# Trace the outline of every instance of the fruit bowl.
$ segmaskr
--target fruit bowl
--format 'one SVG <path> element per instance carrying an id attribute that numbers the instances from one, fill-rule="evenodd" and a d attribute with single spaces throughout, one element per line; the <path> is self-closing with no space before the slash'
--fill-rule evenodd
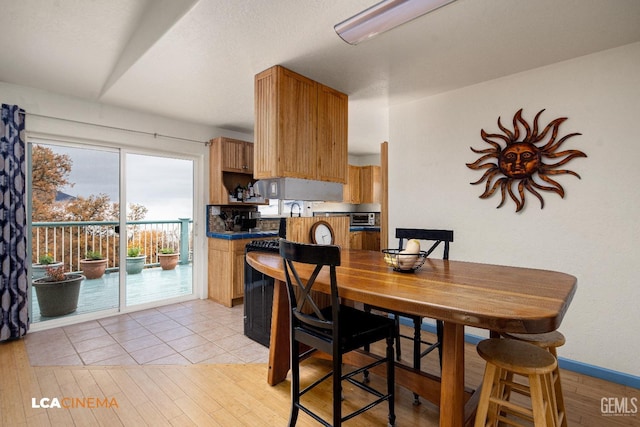
<path id="1" fill-rule="evenodd" d="M 384 255 L 384 259 L 388 266 L 392 267 L 394 271 L 405 272 L 407 273 L 416 271 L 423 265 L 427 257 L 427 253 L 424 251 L 420 251 L 416 253 L 406 253 L 399 249 L 384 249 L 381 251 Z"/>

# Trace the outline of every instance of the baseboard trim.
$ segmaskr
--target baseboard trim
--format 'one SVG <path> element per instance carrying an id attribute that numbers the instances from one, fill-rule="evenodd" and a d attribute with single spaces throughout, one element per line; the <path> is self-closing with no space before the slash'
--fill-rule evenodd
<path id="1" fill-rule="evenodd" d="M 561 368 L 574 372 L 601 379 L 611 382 L 635 388 L 640 390 L 640 377 L 625 373 L 569 359 L 559 357 L 558 361 Z M 475 345 L 487 338 L 471 334 L 465 334 L 465 342 Z M 437 329 L 434 324 L 423 323 L 422 330 L 435 334 Z M 413 322 L 409 319 L 401 317 L 400 322 L 404 325 L 413 327 Z"/>

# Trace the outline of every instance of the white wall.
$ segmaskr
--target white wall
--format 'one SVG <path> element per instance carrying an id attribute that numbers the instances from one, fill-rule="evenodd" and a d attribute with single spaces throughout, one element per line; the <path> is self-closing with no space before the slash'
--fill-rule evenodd
<path id="1" fill-rule="evenodd" d="M 80 138 L 168 152 L 195 154 L 208 154 L 203 143 L 216 136 L 227 136 L 252 141 L 251 136 L 235 132 L 227 131 L 209 126 L 170 119 L 163 117 L 105 105 L 32 88 L 14 85 L 0 81 L 0 102 L 7 104 L 17 104 L 29 114 L 57 117 L 64 119 L 172 136 L 202 142 L 191 142 L 144 135 L 65 121 L 54 120 L 31 116 L 27 120 L 27 131 Z"/>
<path id="2" fill-rule="evenodd" d="M 218 136 L 227 136 L 251 141 L 252 136 L 218 129 L 213 127 L 169 119 L 162 117 L 104 105 L 44 91 L 0 82 L 0 102 L 7 104 L 17 104 L 27 112 L 26 125 L 27 135 L 43 136 L 72 142 L 122 147 L 135 152 L 142 150 L 148 153 L 162 155 L 190 156 L 198 159 L 194 172 L 194 233 L 195 237 L 194 266 L 197 270 L 194 274 L 194 283 L 201 292 L 198 296 L 206 296 L 206 265 L 205 206 L 208 201 L 208 178 L 209 150 L 203 142 Z M 201 141 L 195 142 L 159 137 L 121 130 L 83 124 L 77 122 L 91 123 L 107 126 Z M 55 120 L 35 115 L 61 118 L 66 120 Z"/>
<path id="3" fill-rule="evenodd" d="M 450 249 L 452 259 L 558 270 L 578 277 L 577 292 L 560 328 L 567 337 L 567 344 L 559 350 L 561 357 L 639 376 L 640 333 L 638 264 L 640 260 L 640 227 L 637 219 L 640 213 L 640 169 L 638 162 L 640 155 L 640 42 L 397 106 L 390 108 L 389 172 L 390 230 L 397 226 L 455 229 L 455 241 Z M 539 201 L 529 193 L 526 197 L 526 208 L 518 214 L 510 198 L 499 210 L 500 194 L 484 200 L 479 198 L 485 185 L 469 185 L 483 174 L 465 166 L 480 157 L 469 149 L 490 147 L 480 137 L 480 129 L 498 133 L 497 118 L 501 115 L 503 124 L 512 129 L 512 117 L 519 108 L 524 108 L 524 117 L 530 124 L 537 112 L 546 108 L 540 119 L 541 127 L 557 117 L 569 117 L 560 127 L 560 137 L 576 131 L 583 134 L 569 139 L 561 149 L 580 149 L 589 156 L 572 160 L 565 167 L 580 174 L 582 179 L 567 175 L 555 177 L 565 190 L 565 199 L 552 192 L 542 192 L 546 206 L 541 211 Z"/>

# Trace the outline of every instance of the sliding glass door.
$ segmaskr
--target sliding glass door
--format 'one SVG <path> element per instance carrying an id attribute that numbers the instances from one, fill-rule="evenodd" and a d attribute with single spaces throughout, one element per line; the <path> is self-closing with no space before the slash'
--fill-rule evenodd
<path id="1" fill-rule="evenodd" d="M 193 294 L 192 271 L 193 177 L 193 161 L 189 160 L 140 154 L 126 154 L 125 161 L 126 192 L 127 196 L 126 210 L 127 222 L 127 245 L 126 306 L 132 306 L 189 295 Z"/>
<path id="2" fill-rule="evenodd" d="M 38 140 L 31 143 L 31 219 L 32 239 L 31 243 L 32 263 L 32 323 L 54 319 L 63 316 L 76 315 L 117 308 L 119 304 L 120 282 L 118 271 L 120 263 L 119 258 L 120 235 L 119 231 L 120 169 L 119 151 L 100 147 L 72 145 L 49 141 Z M 81 281 L 77 293 L 62 290 L 71 287 L 66 284 L 55 285 L 50 278 L 56 271 L 67 273 L 84 273 L 85 279 Z"/>
<path id="3" fill-rule="evenodd" d="M 192 266 L 193 252 L 193 194 L 194 160 L 128 152 L 121 149 L 32 138 L 29 142 L 30 158 L 32 286 L 31 323 L 54 321 L 69 323 L 69 317 L 91 318 L 92 313 L 108 311 L 116 312 L 187 298 L 193 294 Z M 70 275 L 83 275 L 77 293 L 57 292 L 67 286 L 58 286 Z M 57 270 L 61 275 L 55 282 L 52 277 Z"/>

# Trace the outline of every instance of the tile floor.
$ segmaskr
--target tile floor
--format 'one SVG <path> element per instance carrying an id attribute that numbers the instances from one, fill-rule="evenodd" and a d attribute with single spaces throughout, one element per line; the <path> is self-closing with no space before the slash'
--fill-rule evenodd
<path id="1" fill-rule="evenodd" d="M 243 305 L 228 308 L 208 300 L 195 300 L 132 313 L 119 315 L 103 319 L 27 334 L 25 342 L 31 366 L 72 365 L 137 365 L 160 364 L 178 365 L 228 363 L 267 363 L 269 349 L 243 335 Z"/>

